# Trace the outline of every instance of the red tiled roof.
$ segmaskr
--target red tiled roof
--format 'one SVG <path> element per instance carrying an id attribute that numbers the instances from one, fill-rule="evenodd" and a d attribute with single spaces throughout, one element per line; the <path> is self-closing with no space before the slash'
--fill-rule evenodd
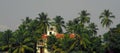
<path id="1" fill-rule="evenodd" d="M 75 38 L 75 34 L 74 33 L 70 34 L 69 38 L 70 37 L 71 38 Z"/>
<path id="2" fill-rule="evenodd" d="M 64 34 L 58 34 L 60 33 L 56 34 L 56 38 L 63 38 L 64 36 Z"/>
<path id="3" fill-rule="evenodd" d="M 47 39 L 47 34 L 43 34 L 42 37 L 42 39 Z"/>

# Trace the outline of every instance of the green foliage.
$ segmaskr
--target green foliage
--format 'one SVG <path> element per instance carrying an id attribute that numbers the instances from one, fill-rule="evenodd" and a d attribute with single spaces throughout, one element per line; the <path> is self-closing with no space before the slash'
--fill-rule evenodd
<path id="1" fill-rule="evenodd" d="M 49 37 L 47 42 L 48 48 L 50 51 L 55 53 L 58 52 L 63 53 L 61 52 L 66 53 L 67 53 L 73 50 L 74 46 L 76 43 L 75 39 L 72 39 L 68 37 L 70 36 L 66 34 L 65 36 L 64 34 L 64 38 L 58 39 L 53 35 Z"/>
<path id="2" fill-rule="evenodd" d="M 2 33 L 1 31 L 1 37 L 2 37 L 0 41 L 1 45 L 0 49 L 3 50 L 9 50 L 9 47 L 10 49 L 14 40 L 12 38 L 12 31 L 11 30 L 7 30 Z"/>
<path id="3" fill-rule="evenodd" d="M 38 23 L 38 29 L 43 33 L 41 34 L 46 33 L 48 32 L 46 31 L 48 26 L 49 26 L 50 23 L 49 22 L 50 19 L 46 16 L 48 15 L 46 14 L 43 12 L 39 14 L 38 13 L 39 17 L 37 17 Z"/>
<path id="4" fill-rule="evenodd" d="M 97 29 L 98 31 L 97 25 L 94 24 L 96 23 L 90 23 L 87 28 L 88 28 L 88 31 L 89 35 L 93 35 L 93 36 L 97 35 Z"/>
<path id="5" fill-rule="evenodd" d="M 106 46 L 107 49 L 115 52 L 116 53 L 118 53 L 120 49 L 120 43 L 119 45 L 120 41 L 120 32 L 119 34 L 120 28 L 120 24 L 118 24 L 116 28 L 111 28 L 110 31 L 105 34 L 104 35 L 104 40 L 107 47 Z"/>
<path id="6" fill-rule="evenodd" d="M 64 20 L 65 19 L 60 16 L 55 16 L 57 17 L 53 18 L 54 22 L 53 20 L 53 25 L 55 25 L 58 33 L 63 33 L 62 27 L 66 28 L 65 27 L 64 22 L 65 24 Z"/>
<path id="7" fill-rule="evenodd" d="M 111 18 L 115 18 L 115 16 L 111 14 L 113 13 L 111 12 L 110 11 L 105 9 L 104 12 L 102 12 L 99 18 L 101 19 L 101 23 L 104 28 L 104 26 L 108 27 L 113 23 L 111 19 Z"/>
<path id="8" fill-rule="evenodd" d="M 83 10 L 83 12 L 82 10 L 80 14 L 79 12 L 80 16 L 78 17 L 79 19 L 81 24 L 88 23 L 90 22 L 90 17 L 87 17 L 91 14 L 86 12 L 88 11 L 87 10 Z"/>
<path id="9" fill-rule="evenodd" d="M 60 38 L 56 38 L 56 35 L 52 35 L 48 37 L 47 38 L 47 45 L 44 46 L 52 53 L 109 53 L 111 52 L 118 53 L 120 49 L 120 24 L 119 24 L 114 28 L 110 28 L 110 30 L 102 36 L 104 36 L 104 38 L 103 39 L 101 34 L 101 36 L 97 36 L 97 31 L 98 29 L 96 24 L 90 22 L 90 16 L 89 18 L 90 13 L 87 13 L 87 10 L 84 10 L 79 13 L 79 17 L 72 19 L 74 20 L 70 20 L 66 23 L 64 22 L 64 18 L 60 16 L 55 16 L 57 17 L 53 18 L 53 22 L 49 22 L 50 20 L 47 14 L 43 12 L 39 14 L 38 15 L 40 16 L 35 19 L 31 19 L 28 17 L 25 18 L 27 19 L 23 19 L 22 22 L 18 28 L 18 29 L 13 32 L 11 30 L 7 30 L 3 32 L 0 32 L 0 51 L 8 51 L 10 53 L 36 53 L 37 50 L 36 49 L 37 46 L 36 45 L 39 40 L 42 40 L 42 34 L 46 34 L 47 32 L 47 28 L 51 25 L 52 25 L 56 26 L 57 32 L 60 33 L 64 34 L 64 37 Z M 111 14 L 113 13 L 108 10 L 104 10 L 104 11 L 99 18 L 101 19 L 101 23 L 103 27 L 104 26 L 109 27 L 112 23 L 111 17 L 112 18 L 116 17 Z M 75 38 L 70 38 L 70 34 L 73 33 L 75 34 Z M 63 29 L 65 28 L 66 29 L 66 33 L 64 33 Z"/>

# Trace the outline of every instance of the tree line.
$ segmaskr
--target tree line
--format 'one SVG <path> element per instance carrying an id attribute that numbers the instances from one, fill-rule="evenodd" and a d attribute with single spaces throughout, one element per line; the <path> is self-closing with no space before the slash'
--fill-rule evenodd
<path id="1" fill-rule="evenodd" d="M 47 49 L 52 53 L 119 53 L 120 47 L 120 24 L 119 24 L 114 28 L 110 28 L 110 26 L 113 22 L 112 19 L 115 18 L 115 17 L 109 9 L 106 9 L 102 12 L 98 18 L 102 21 L 100 22 L 102 26 L 108 28 L 109 30 L 110 31 L 106 32 L 102 35 L 97 36 L 97 32 L 99 29 L 95 23 L 91 22 L 90 21 L 90 13 L 87 12 L 87 10 L 83 10 L 79 13 L 77 14 L 80 15 L 72 20 L 67 21 L 69 22 L 65 22 L 63 17 L 61 16 L 56 16 L 56 17 L 52 19 L 48 18 L 48 17 L 47 13 L 41 12 L 35 19 L 31 19 L 28 17 L 22 20 L 22 24 L 19 25 L 18 29 L 17 29 L 14 31 L 13 31 L 9 29 L 5 31 L 1 31 L 0 34 L 0 51 L 8 51 L 10 53 L 36 53 L 36 45 L 38 40 L 45 40 L 43 39 L 42 39 L 42 35 L 47 33 L 47 27 L 49 27 L 51 25 L 56 26 L 57 32 L 64 35 L 64 37 L 60 38 L 56 38 L 55 35 L 50 35 L 52 36 L 47 37 Z M 66 31 L 65 33 L 63 30 L 64 28 Z"/>

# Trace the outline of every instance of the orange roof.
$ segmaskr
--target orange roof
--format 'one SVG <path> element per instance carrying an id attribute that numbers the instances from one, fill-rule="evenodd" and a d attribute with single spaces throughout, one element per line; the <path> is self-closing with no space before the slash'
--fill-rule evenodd
<path id="1" fill-rule="evenodd" d="M 75 34 L 73 32 L 71 35 L 70 33 L 70 38 L 75 38 Z"/>
<path id="2" fill-rule="evenodd" d="M 42 39 L 47 39 L 47 34 L 43 34 L 42 37 Z"/>
<path id="3" fill-rule="evenodd" d="M 58 34 L 60 33 L 56 34 L 56 38 L 63 38 L 64 36 L 64 34 Z"/>

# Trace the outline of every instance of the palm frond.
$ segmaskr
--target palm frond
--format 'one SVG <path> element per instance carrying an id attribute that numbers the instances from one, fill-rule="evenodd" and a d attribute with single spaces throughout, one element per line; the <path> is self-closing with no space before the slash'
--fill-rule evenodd
<path id="1" fill-rule="evenodd" d="M 14 50 L 13 53 L 18 53 L 19 49 L 20 48 L 18 48 Z"/>
<path id="2" fill-rule="evenodd" d="M 28 49 L 26 50 L 34 51 L 34 49 L 30 47 L 26 46 L 28 45 L 23 45 L 23 48 Z"/>

